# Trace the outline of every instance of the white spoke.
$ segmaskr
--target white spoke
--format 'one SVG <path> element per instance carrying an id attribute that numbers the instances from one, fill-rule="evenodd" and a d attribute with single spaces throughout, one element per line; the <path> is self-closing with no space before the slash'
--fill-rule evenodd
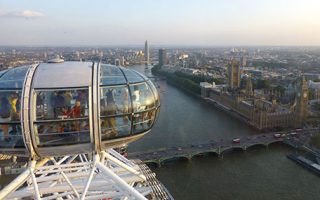
<path id="1" fill-rule="evenodd" d="M 130 161 L 113 150 L 110 150 L 94 156 L 90 156 L 83 154 L 79 154 L 75 156 L 53 157 L 39 161 L 30 161 L 29 166 L 25 171 L 0 192 L 0 199 L 6 198 L 7 199 L 21 198 L 42 199 L 49 200 L 56 199 L 60 200 L 65 199 L 101 199 L 106 198 L 129 199 L 147 199 L 147 197 L 152 197 L 154 192 L 159 192 L 159 188 L 152 179 L 151 172 L 147 166 L 143 165 L 140 166 L 134 162 Z M 28 181 L 29 184 L 23 184 Z"/>

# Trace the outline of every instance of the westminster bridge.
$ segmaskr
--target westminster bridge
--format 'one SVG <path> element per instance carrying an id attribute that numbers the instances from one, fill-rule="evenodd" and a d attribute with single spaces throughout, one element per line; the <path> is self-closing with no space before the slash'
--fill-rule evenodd
<path id="1" fill-rule="evenodd" d="M 145 163 L 156 164 L 157 166 L 161 166 L 164 163 L 170 160 L 181 159 L 186 159 L 191 160 L 195 156 L 207 154 L 215 154 L 222 157 L 224 153 L 230 150 L 240 149 L 244 151 L 255 146 L 262 146 L 267 147 L 271 144 L 276 143 L 283 143 L 295 147 L 291 141 L 298 140 L 302 141 L 306 141 L 311 136 L 320 132 L 320 129 L 298 129 L 290 131 L 275 132 L 245 137 L 241 137 L 232 139 L 224 139 L 216 141 L 213 140 L 208 143 L 179 147 L 163 148 L 155 150 L 142 152 L 137 152 L 129 153 L 129 159 L 137 159 L 141 160 Z"/>

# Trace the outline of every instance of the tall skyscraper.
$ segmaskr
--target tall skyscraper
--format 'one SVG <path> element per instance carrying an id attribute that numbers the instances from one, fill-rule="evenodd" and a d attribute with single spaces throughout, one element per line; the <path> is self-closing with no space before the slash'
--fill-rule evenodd
<path id="1" fill-rule="evenodd" d="M 240 87 L 240 63 L 238 61 L 234 60 L 232 60 L 230 64 L 228 66 L 228 80 L 229 86 L 231 89 L 235 89 Z"/>
<path id="2" fill-rule="evenodd" d="M 167 57 L 167 53 L 165 49 L 159 49 L 159 66 L 160 66 L 168 64 Z"/>
<path id="3" fill-rule="evenodd" d="M 145 65 L 149 65 L 150 61 L 149 63 L 149 47 L 147 39 L 145 42 L 145 50 L 144 54 L 145 58 Z"/>
<path id="4" fill-rule="evenodd" d="M 242 67 L 246 67 L 247 65 L 247 57 L 246 56 L 242 56 L 241 59 L 241 63 Z"/>

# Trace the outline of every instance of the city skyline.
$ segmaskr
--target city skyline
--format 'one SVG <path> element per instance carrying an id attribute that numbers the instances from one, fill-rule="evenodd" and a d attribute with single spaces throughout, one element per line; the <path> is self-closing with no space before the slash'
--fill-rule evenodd
<path id="1" fill-rule="evenodd" d="M 230 1 L 214 1 L 202 0 L 195 3 L 190 1 L 144 1 L 140 0 L 135 2 L 127 1 L 116 2 L 92 1 L 83 0 L 79 1 L 56 1 L 55 4 L 43 1 L 33 0 L 27 2 L 15 0 L 9 2 L 0 0 L 0 23 L 2 30 L 0 34 L 0 45 L 7 45 L 63 46 L 65 45 L 80 46 L 97 45 L 101 46 L 126 45 L 139 45 L 147 39 L 151 44 L 161 46 L 173 45 L 208 46 L 308 46 L 320 46 L 320 29 L 318 25 L 320 2 L 313 0 L 305 2 L 295 0 L 247 1 L 240 0 Z"/>

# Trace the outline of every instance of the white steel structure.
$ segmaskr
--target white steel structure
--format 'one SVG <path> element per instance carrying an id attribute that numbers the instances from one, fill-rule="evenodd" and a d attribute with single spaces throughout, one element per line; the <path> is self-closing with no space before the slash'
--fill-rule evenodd
<path id="1" fill-rule="evenodd" d="M 93 158 L 89 160 L 88 155 L 82 154 L 73 155 L 61 157 L 51 157 L 45 158 L 39 161 L 30 161 L 27 169 L 1 191 L 0 195 L 0 199 L 43 199 L 47 200 L 52 199 L 141 199 L 154 198 L 153 191 L 146 181 L 145 175 L 141 173 L 139 166 L 131 161 L 126 159 L 114 150 L 110 150 L 93 156 Z"/>
<path id="2" fill-rule="evenodd" d="M 160 186 L 153 181 L 154 177 L 145 167 L 128 160 L 111 148 L 118 147 L 138 139 L 151 130 L 154 123 L 160 104 L 157 91 L 152 82 L 146 77 L 137 72 L 120 67 L 98 63 L 82 62 L 63 62 L 60 58 L 58 62 L 54 60 L 49 62 L 36 65 L 19 67 L 5 71 L 0 72 L 0 154 L 29 157 L 28 168 L 0 191 L 0 199 L 143 199 L 168 199 L 167 193 L 157 192 Z"/>

